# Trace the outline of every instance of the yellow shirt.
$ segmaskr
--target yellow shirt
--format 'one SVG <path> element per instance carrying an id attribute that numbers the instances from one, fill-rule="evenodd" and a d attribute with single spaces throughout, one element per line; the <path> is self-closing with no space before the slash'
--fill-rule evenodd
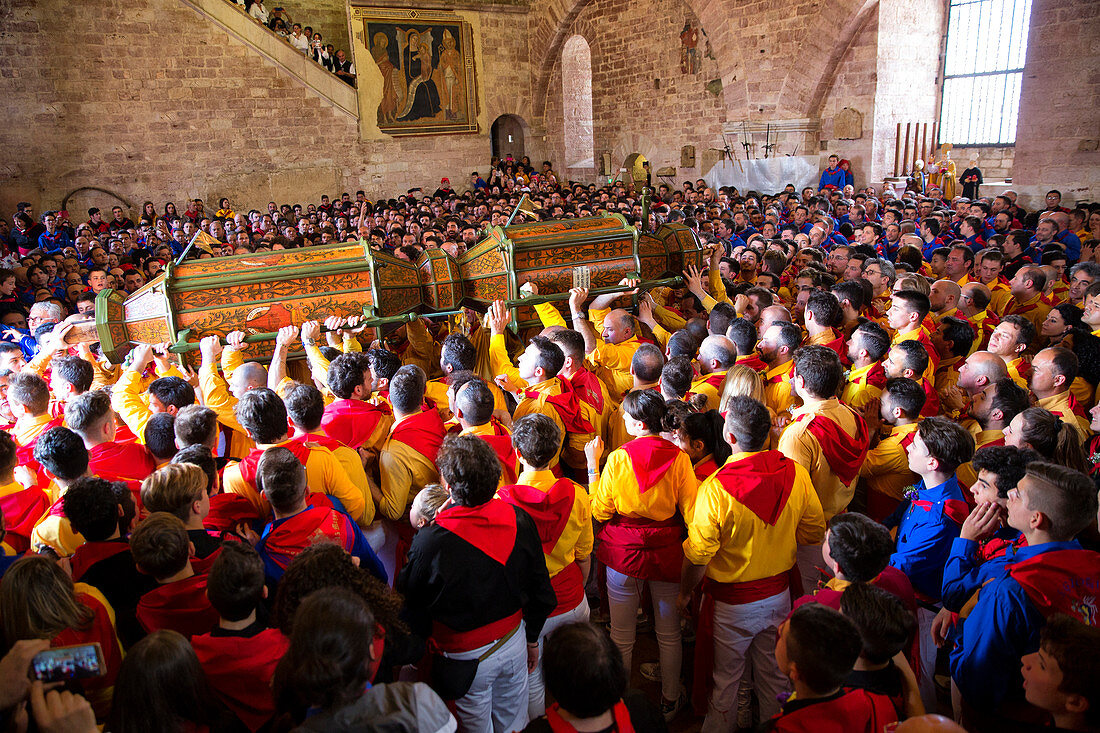
<path id="1" fill-rule="evenodd" d="M 630 338 L 617 344 L 600 341 L 594 351 L 589 354 L 587 358 L 597 375 L 607 384 L 609 392 L 614 395 L 623 394 L 633 386 L 633 377 L 630 373 L 631 362 L 634 354 L 642 344 L 635 335 Z M 602 333 L 604 321 L 610 310 L 602 310 L 593 309 L 590 313 L 597 334 Z"/>
<path id="2" fill-rule="evenodd" d="M 67 557 L 72 555 L 78 547 L 84 544 L 85 540 L 83 536 L 73 530 L 69 521 L 65 516 L 53 516 L 48 513 L 40 519 L 31 532 L 30 543 L 32 550 L 40 545 L 47 545 L 55 550 L 60 556 Z M 65 492 L 60 490 L 55 502 L 60 501 Z"/>
<path id="3" fill-rule="evenodd" d="M 1079 440 L 1084 443 L 1090 435 L 1090 421 L 1086 418 L 1075 414 L 1068 403 L 1071 391 L 1067 390 L 1038 401 L 1038 406 L 1048 410 L 1056 415 L 1064 422 L 1074 427 L 1077 432 Z"/>
<path id="4" fill-rule="evenodd" d="M 916 484 L 920 477 L 909 470 L 906 444 L 910 443 L 919 426 L 917 422 L 894 427 L 889 436 L 880 441 L 878 445 L 868 451 L 867 457 L 859 472 L 860 477 L 867 479 L 869 488 L 879 493 L 899 500 L 903 498 L 905 487 Z"/>
<path id="5" fill-rule="evenodd" d="M 255 443 L 247 434 L 236 418 L 234 410 L 238 401 L 229 391 L 226 382 L 218 373 L 215 365 L 206 365 L 199 369 L 199 381 L 205 405 L 217 414 L 218 422 L 229 430 L 229 442 L 226 448 L 226 457 L 240 459 L 246 456 L 255 447 Z M 235 359 L 243 363 L 243 358 L 238 350 L 228 350 L 222 353 L 235 355 Z M 232 370 L 228 370 L 227 376 L 231 375 Z M 227 358 L 223 355 L 223 361 Z M 232 355 L 228 359 L 234 359 Z M 242 364 L 237 364 L 235 368 Z"/>
<path id="6" fill-rule="evenodd" d="M 553 577 L 576 560 L 585 560 L 592 553 L 594 538 L 590 497 L 585 489 L 574 482 L 575 497 L 570 516 L 551 552 L 543 552 L 549 576 Z M 545 493 L 560 479 L 548 470 L 527 470 L 520 474 L 517 483 L 535 488 Z"/>
<path id="7" fill-rule="evenodd" d="M 808 470 L 814 487 L 818 493 L 827 520 L 845 509 L 851 501 L 858 476 L 853 478 L 849 484 L 844 484 L 832 470 L 816 437 L 807 429 L 808 421 L 790 423 L 784 430 L 779 440 L 778 449 L 785 455 L 792 458 Z M 801 414 L 820 415 L 832 420 L 849 436 L 855 437 L 857 430 L 857 415 L 835 398 L 808 403 L 794 412 L 795 417 Z"/>
<path id="8" fill-rule="evenodd" d="M 1004 435 L 1002 430 L 995 429 L 981 431 L 974 436 L 976 445 L 975 450 L 994 444 L 999 445 L 1004 445 Z M 976 483 L 977 479 L 977 472 L 973 467 L 972 461 L 969 461 L 964 464 L 960 465 L 956 473 L 957 478 L 960 484 L 964 488 L 968 488 Z"/>
<path id="9" fill-rule="evenodd" d="M 811 483 L 808 472 L 800 465 L 796 465 L 793 486 L 786 504 L 774 525 L 768 524 L 726 490 L 717 477 L 720 471 L 703 482 L 699 489 L 692 519 L 688 525 L 688 536 L 683 545 L 686 560 L 696 565 L 706 565 L 706 575 L 714 581 L 725 583 L 759 580 L 789 571 L 795 565 L 797 544 L 814 545 L 823 541 L 825 534 L 825 522 L 821 503 Z M 740 462 L 759 453 L 734 453 L 726 462 L 726 466 Z"/>
<path id="10" fill-rule="evenodd" d="M 621 447 L 634 438 L 626 430 L 620 401 L 611 412 L 604 424 L 604 433 L 605 453 L 609 453 Z M 658 389 L 657 383 L 639 385 L 636 389 L 631 389 L 630 392 L 648 389 Z"/>
<path id="11" fill-rule="evenodd" d="M 439 474 L 435 463 L 407 444 L 393 439 L 393 430 L 401 424 L 402 419 L 394 422 L 390 435 L 382 449 L 379 460 L 382 499 L 377 510 L 382 517 L 396 521 L 408 521 L 407 516 L 408 511 L 416 494 L 428 484 L 439 482 Z"/>
<path id="12" fill-rule="evenodd" d="M 1026 367 L 1029 374 L 1030 372 L 1030 361 L 1025 357 L 1018 357 L 1007 363 L 1007 368 L 1009 376 L 1018 386 L 1025 390 L 1029 389 L 1028 380 L 1021 373 L 1021 368 Z"/>
<path id="13" fill-rule="evenodd" d="M 856 369 L 852 369 L 848 377 L 848 381 L 839 400 L 860 414 L 866 406 L 874 400 L 881 398 L 883 387 L 869 382 L 873 381 L 885 383 L 885 375 L 879 362 L 874 362 L 866 366 Z"/>
<path id="14" fill-rule="evenodd" d="M 594 520 L 602 522 L 610 520 L 615 514 L 658 521 L 668 520 L 679 511 L 687 523 L 691 521 L 698 485 L 692 464 L 686 453 L 680 452 L 668 470 L 658 478 L 655 484 L 642 491 L 627 452 L 620 448 L 610 454 L 605 465 L 592 490 L 592 513 Z M 664 440 L 655 436 L 647 436 L 647 440 Z"/>
<path id="15" fill-rule="evenodd" d="M 1037 333 L 1041 333 L 1042 324 L 1051 309 L 1050 305 L 1042 301 L 1042 295 L 1040 293 L 1025 301 L 1021 302 L 1013 300 L 1008 304 L 1005 312 L 1009 314 L 1019 315 L 1032 322 Z"/>
<path id="16" fill-rule="evenodd" d="M 700 394 L 705 396 L 707 400 L 706 410 L 718 410 L 721 396 L 721 389 L 728 369 L 702 376 L 691 384 L 690 391 L 696 394 Z M 711 383 L 712 381 L 717 383 L 716 385 Z"/>
<path id="17" fill-rule="evenodd" d="M 375 507 L 366 485 L 356 486 L 351 480 L 336 456 L 329 449 L 316 445 L 309 445 L 309 454 L 305 465 L 308 490 L 328 494 L 340 500 L 346 512 L 362 526 L 370 524 L 375 514 Z M 223 486 L 225 491 L 238 494 L 248 499 L 263 517 L 271 513 L 270 506 L 255 486 L 242 478 L 240 463 L 233 463 L 223 470 Z M 259 445 L 256 449 L 265 449 L 272 446 Z M 289 439 L 274 445 L 285 446 Z"/>
<path id="18" fill-rule="evenodd" d="M 794 363 L 793 360 L 770 368 L 764 375 L 765 402 L 767 406 L 775 415 L 790 414 L 800 401 L 794 393 L 792 386 Z"/>
<path id="19" fill-rule="evenodd" d="M 143 382 L 141 375 L 132 369 L 123 369 L 111 394 L 112 407 L 135 436 L 140 444 L 144 444 L 144 430 L 154 414 L 149 408 L 143 393 L 147 387 Z M 158 376 L 174 376 L 185 378 L 175 367 L 171 367 L 162 374 L 158 370 Z"/>

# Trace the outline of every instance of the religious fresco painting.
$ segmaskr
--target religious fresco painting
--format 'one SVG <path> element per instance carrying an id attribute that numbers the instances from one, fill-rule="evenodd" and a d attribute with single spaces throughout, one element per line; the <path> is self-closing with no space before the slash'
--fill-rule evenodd
<path id="1" fill-rule="evenodd" d="M 454 13 L 392 8 L 354 7 L 355 20 L 363 22 L 363 39 L 383 78 L 382 98 L 377 110 L 378 125 L 382 132 L 397 136 L 478 132 L 478 113 L 473 36 L 470 24 Z"/>

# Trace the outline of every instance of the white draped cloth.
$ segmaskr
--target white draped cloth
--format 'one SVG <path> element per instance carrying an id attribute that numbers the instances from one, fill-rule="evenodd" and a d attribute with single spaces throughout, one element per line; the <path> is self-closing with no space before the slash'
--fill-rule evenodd
<path id="1" fill-rule="evenodd" d="M 755 190 L 764 193 L 775 193 L 783 190 L 788 183 L 793 184 L 798 191 L 807 186 L 817 187 L 820 175 L 818 158 L 814 156 L 782 156 L 765 159 L 761 158 L 749 160 L 722 160 L 703 176 L 708 186 L 714 189 L 724 186 L 734 186 L 743 194 L 748 190 Z"/>

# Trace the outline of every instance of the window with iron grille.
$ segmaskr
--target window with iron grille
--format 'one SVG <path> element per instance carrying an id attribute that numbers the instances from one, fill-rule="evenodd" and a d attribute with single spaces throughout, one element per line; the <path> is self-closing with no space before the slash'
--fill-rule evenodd
<path id="1" fill-rule="evenodd" d="M 1021 83 L 1026 52 L 1032 0 L 951 0 L 949 6 L 948 33 L 940 116 L 940 141 L 957 145 L 1011 145 L 1015 143 Z"/>

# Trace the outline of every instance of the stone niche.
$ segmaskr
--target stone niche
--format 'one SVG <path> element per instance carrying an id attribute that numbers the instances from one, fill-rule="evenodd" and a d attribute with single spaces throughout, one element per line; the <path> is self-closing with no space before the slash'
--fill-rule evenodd
<path id="1" fill-rule="evenodd" d="M 833 133 L 835 139 L 846 140 L 856 140 L 862 137 L 863 129 L 863 115 L 857 110 L 849 107 L 845 107 L 834 117 L 833 124 Z"/>

